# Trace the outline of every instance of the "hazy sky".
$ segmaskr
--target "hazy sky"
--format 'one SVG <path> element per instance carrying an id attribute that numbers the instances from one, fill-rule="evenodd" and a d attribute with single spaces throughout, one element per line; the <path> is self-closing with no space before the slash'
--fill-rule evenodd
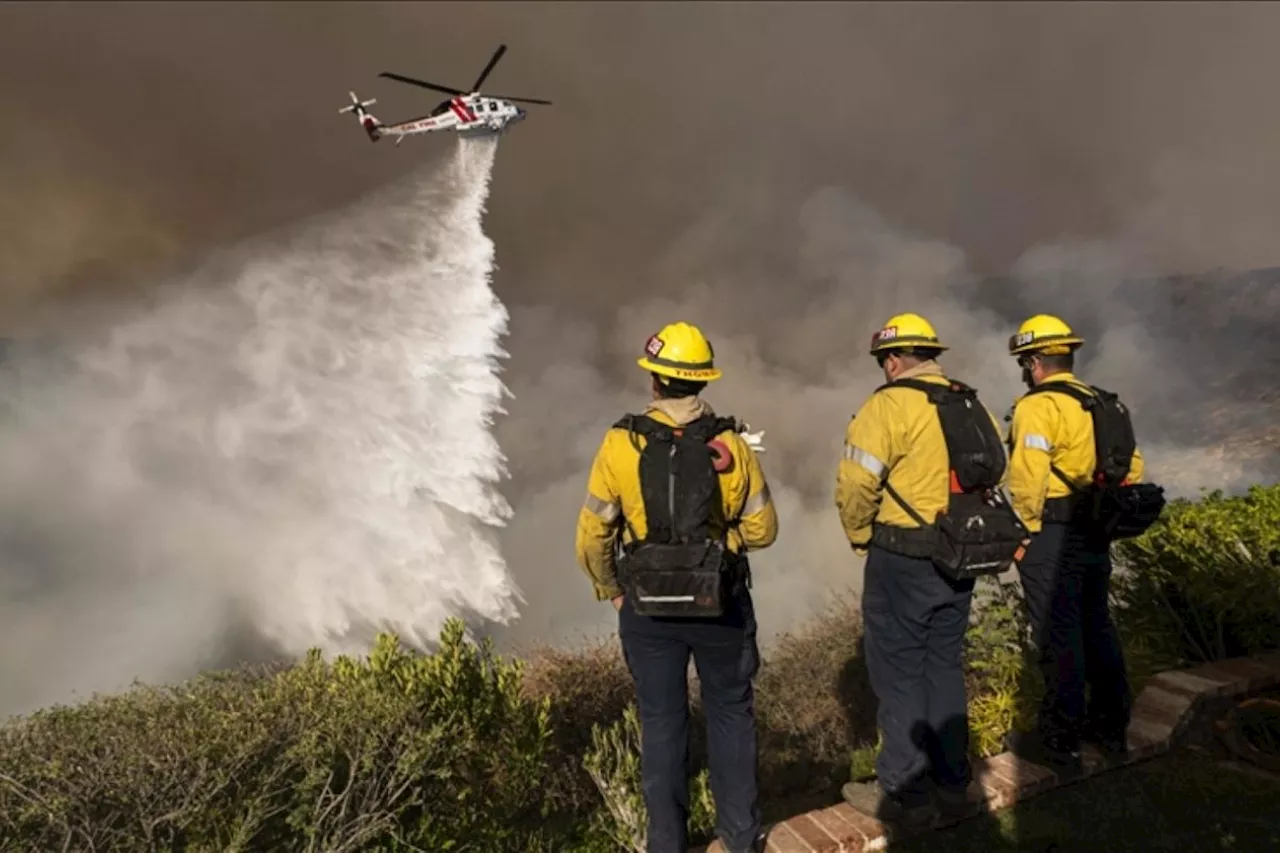
<path id="1" fill-rule="evenodd" d="M 40 291 L 69 279 L 95 283 L 135 261 L 208 246 L 335 205 L 434 156 L 449 142 L 435 139 L 371 146 L 350 117 L 335 114 L 352 87 L 389 121 L 433 107 L 435 94 L 375 77 L 385 69 L 459 86 L 469 85 L 500 40 L 511 47 L 485 88 L 554 100 L 521 126 L 501 154 L 490 222 L 504 268 L 496 284 L 503 298 L 601 307 L 642 284 L 634 274 L 717 198 L 746 186 L 766 187 L 784 202 L 830 184 L 850 187 L 894 223 L 960 247 L 978 272 L 1003 273 L 1031 246 L 1062 237 L 1149 233 L 1150 250 L 1177 267 L 1270 265 L 1280 179 L 1271 165 L 1280 128 L 1271 95 L 1278 10 L 1266 4 L 536 4 L 152 4 L 10 3 L 0 9 L 0 88 L 6 103 L 0 144 L 6 293 Z M 681 282 L 645 280 L 645 289 L 676 292 Z"/>

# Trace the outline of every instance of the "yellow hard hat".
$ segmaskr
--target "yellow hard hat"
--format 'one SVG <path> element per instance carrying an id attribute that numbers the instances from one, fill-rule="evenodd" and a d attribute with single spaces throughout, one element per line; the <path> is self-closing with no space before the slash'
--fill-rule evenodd
<path id="1" fill-rule="evenodd" d="M 707 382 L 719 379 L 722 374 L 714 365 L 714 354 L 711 344 L 696 326 L 683 322 L 677 322 L 668 325 L 648 339 L 645 345 L 645 355 L 638 359 L 637 364 L 643 369 L 668 377 L 690 381 Z"/>
<path id="2" fill-rule="evenodd" d="M 949 349 L 940 343 L 934 327 L 922 316 L 912 313 L 894 315 L 872 336 L 870 351 L 872 355 L 889 350 L 922 347 L 943 350 Z"/>
<path id="3" fill-rule="evenodd" d="M 1024 321 L 1013 336 L 1009 340 L 1009 355 L 1020 355 L 1026 353 L 1035 353 L 1047 355 L 1066 355 L 1084 343 L 1083 339 L 1078 337 L 1067 323 L 1056 316 L 1045 314 L 1038 314 Z"/>

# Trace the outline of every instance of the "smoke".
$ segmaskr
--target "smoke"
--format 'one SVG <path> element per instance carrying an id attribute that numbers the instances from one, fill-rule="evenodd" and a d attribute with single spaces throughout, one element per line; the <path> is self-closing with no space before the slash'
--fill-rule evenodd
<path id="1" fill-rule="evenodd" d="M 315 645 L 329 652 L 362 651 L 377 629 L 395 630 L 410 643 L 429 644 L 448 616 L 504 621 L 515 615 L 519 595 L 493 539 L 511 509 L 495 489 L 505 464 L 488 426 L 504 391 L 496 373 L 507 313 L 488 288 L 494 246 L 480 228 L 496 143 L 466 140 L 442 169 L 425 169 L 405 188 L 372 195 L 354 207 L 227 250 L 198 270 L 153 292 L 150 305 L 118 306 L 100 323 L 81 322 L 57 360 L 18 356 L 0 436 L 1 513 L 9 535 L 0 608 L 2 711 L 19 711 L 85 691 L 118 688 L 136 676 L 151 680 L 180 677 L 227 654 L 228 637 L 238 635 L 239 653 L 298 655 Z"/>
<path id="2" fill-rule="evenodd" d="M 1132 407 L 1149 477 L 1175 496 L 1193 496 L 1203 489 L 1235 490 L 1280 474 L 1274 445 L 1233 449 L 1231 438 L 1247 420 L 1236 411 L 1215 429 L 1208 412 L 1226 402 L 1211 382 L 1224 378 L 1255 415 L 1269 380 L 1257 370 L 1277 353 L 1239 348 L 1239 340 L 1260 340 L 1239 322 L 1258 301 L 1235 282 L 1199 278 L 1190 304 L 1179 306 L 1172 282 L 1141 282 L 1158 273 L 1122 240 L 1068 241 L 1032 246 L 1012 267 L 1011 282 L 1021 293 L 1017 301 L 987 291 L 960 248 L 894 224 L 846 187 L 824 187 L 793 206 L 752 205 L 747 196 L 714 202 L 670 253 L 654 259 L 657 275 L 679 270 L 686 283 L 681 298 L 625 301 L 604 329 L 573 328 L 554 311 L 514 309 L 513 352 L 533 351 L 530 339 L 547 340 L 561 334 L 578 345 L 559 348 L 552 364 L 532 373 L 516 368 L 510 381 L 515 401 L 499 435 L 513 457 L 516 477 L 538 484 L 528 494 L 514 493 L 515 521 L 503 534 L 516 576 L 542 575 L 542 565 L 572 565 L 571 523 L 584 499 L 585 475 L 607 424 L 645 404 L 648 378 L 632 365 L 646 336 L 676 318 L 698 323 L 711 338 L 727 378 L 710 386 L 706 395 L 721 412 L 735 414 L 767 432 L 764 464 L 780 513 L 780 534 L 776 545 L 752 558 L 764 639 L 770 639 L 822 607 L 836 590 L 861 587 L 861 561 L 850 553 L 833 506 L 834 475 L 849 417 L 884 378 L 867 353 L 870 336 L 892 314 L 914 310 L 931 319 L 950 348 L 941 361 L 950 374 L 976 385 L 991 411 L 1002 417 L 1024 389 L 1005 347 L 1013 328 L 1034 310 L 1066 315 L 1089 340 L 1076 368 L 1084 378 L 1119 392 Z M 556 638 L 564 642 L 610 630 L 612 614 L 567 607 L 562 590 L 530 588 L 531 603 L 508 634 L 518 642 Z M 1183 331 L 1216 326 L 1198 304 L 1231 318 L 1224 331 L 1242 333 L 1234 347 L 1216 347 L 1187 337 Z M 566 434 L 557 444 L 543 429 L 532 434 L 561 453 L 518 454 L 530 423 L 553 423 Z M 558 525 L 566 532 L 533 557 L 522 548 Z M 742 246 L 735 234 L 770 234 L 767 245 Z"/>
<path id="3" fill-rule="evenodd" d="M 0 86 L 12 108 L 3 115 L 0 228 L 5 324 L 25 334 L 35 302 L 57 319 L 86 295 L 148 289 L 154 274 L 248 235 L 352 202 L 367 186 L 410 175 L 439 139 L 372 148 L 355 123 L 335 114 L 352 87 L 385 121 L 426 111 L 425 92 L 375 79 L 383 69 L 465 87 L 501 40 L 511 48 L 484 88 L 554 100 L 517 127 L 504 151 L 485 228 L 496 244 L 495 291 L 511 313 L 503 379 L 514 395 L 494 429 L 512 475 L 501 487 L 514 512 L 498 541 L 526 599 L 505 640 L 566 640 L 610 628 L 611 609 L 595 603 L 572 558 L 573 528 L 590 460 L 608 423 L 643 404 L 648 382 L 633 360 L 649 333 L 676 318 L 698 323 L 711 335 L 726 376 L 708 391 L 713 406 L 767 431 L 763 463 L 782 517 L 778 543 L 755 560 L 756 597 L 764 634 L 787 628 L 861 575 L 836 522 L 830 494 L 845 425 L 880 377 L 865 351 L 870 334 L 893 312 L 925 313 L 953 347 L 944 362 L 1001 416 L 1020 389 L 1004 343 L 1020 319 L 1043 310 L 1062 314 L 1088 338 L 1079 372 L 1130 401 L 1154 477 L 1182 493 L 1274 477 L 1274 400 L 1276 278 L 1154 281 L 1164 275 L 1277 265 L 1280 117 L 1272 104 L 1280 10 L 1265 4 L 317 4 L 190 4 L 10 5 L 0 8 Z M 67 561 L 48 582 L 50 600 L 97 572 L 91 560 Z M 77 541 L 85 523 L 34 512 L 47 532 Z M 63 624 L 127 617 L 87 605 Z M 240 537 L 275 539 L 267 521 Z"/>

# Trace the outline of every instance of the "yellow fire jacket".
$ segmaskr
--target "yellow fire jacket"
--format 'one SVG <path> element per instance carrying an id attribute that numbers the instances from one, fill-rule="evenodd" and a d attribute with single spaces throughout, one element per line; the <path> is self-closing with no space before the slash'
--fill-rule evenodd
<path id="1" fill-rule="evenodd" d="M 1063 393 L 1042 392 L 1020 398 L 1014 404 L 1008 438 L 1011 453 L 1009 479 L 1010 501 L 1031 532 L 1041 531 L 1045 500 L 1066 497 L 1072 492 L 1050 469 L 1055 464 L 1078 488 L 1088 486 L 1096 464 L 1092 419 L 1078 401 Z M 1139 483 L 1145 468 L 1140 450 L 1135 450 L 1127 480 L 1131 483 Z M 1069 372 L 1061 372 L 1045 378 L 1045 383 L 1070 383 L 1087 391 L 1089 387 Z"/>
<path id="2" fill-rule="evenodd" d="M 873 523 L 908 528 L 919 527 L 894 498 L 885 496 L 883 485 L 886 481 L 930 524 L 950 502 L 949 458 L 939 416 L 925 394 L 915 389 L 889 387 L 872 394 L 848 425 L 843 454 L 837 468 L 835 502 L 846 537 L 859 553 L 870 544 Z M 948 381 L 941 367 L 932 360 L 905 371 L 899 378 L 917 378 L 943 385 Z M 999 435 L 1000 425 L 990 410 L 986 410 Z"/>
<path id="3" fill-rule="evenodd" d="M 639 475 L 639 453 L 647 441 L 642 435 L 631 436 L 625 429 L 611 428 L 606 434 L 590 469 L 586 498 L 578 518 L 575 549 L 578 564 L 592 582 L 596 600 L 610 599 L 623 594 L 616 577 L 615 546 L 621 534 L 623 542 L 631 541 L 631 533 L 641 539 L 648 533 Z M 716 437 L 728 447 L 735 462 L 719 476 L 723 515 L 712 519 L 712 536 L 725 535 L 728 548 L 738 554 L 764 548 L 775 542 L 779 522 L 760 463 L 754 451 L 737 432 L 725 431 Z M 681 426 L 713 412 L 710 406 L 698 396 L 654 401 L 643 414 L 671 426 Z M 724 525 L 723 519 L 730 520 L 727 533 L 716 524 Z"/>

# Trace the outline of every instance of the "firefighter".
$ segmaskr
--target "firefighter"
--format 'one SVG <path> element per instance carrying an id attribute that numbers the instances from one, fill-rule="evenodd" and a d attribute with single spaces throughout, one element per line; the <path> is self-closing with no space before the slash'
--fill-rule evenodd
<path id="1" fill-rule="evenodd" d="M 652 399 L 641 416 L 626 416 L 607 431 L 590 470 L 587 493 L 577 524 L 576 557 L 594 587 L 596 600 L 610 600 L 618 613 L 618 628 L 624 656 L 636 688 L 642 731 L 641 760 L 643 797 L 648 817 L 648 853 L 685 853 L 689 806 L 687 665 L 691 654 L 698 672 L 707 719 L 710 778 L 717 814 L 717 833 L 730 852 L 763 850 L 756 775 L 757 749 L 753 686 L 759 663 L 756 620 L 750 592 L 747 552 L 771 546 L 778 534 L 777 514 L 757 455 L 733 420 L 720 418 L 700 395 L 706 384 L 721 377 L 711 345 L 696 326 L 677 321 L 649 338 L 637 364 L 650 374 Z M 667 532 L 691 530 L 723 547 L 722 597 L 654 594 L 662 584 L 687 584 L 687 578 L 706 578 L 711 570 L 678 561 L 691 550 Z M 649 572 L 647 583 L 632 582 L 627 560 Z M 699 616 L 712 599 L 719 601 L 723 612 Z M 698 554 L 718 552 L 694 548 Z"/>
<path id="2" fill-rule="evenodd" d="M 974 579 L 954 580 L 941 573 L 929 557 L 934 521 L 950 502 L 950 471 L 947 444 L 937 410 L 925 394 L 894 382 L 915 379 L 945 387 L 951 384 L 936 359 L 945 349 L 932 325 L 920 315 L 908 313 L 891 317 L 873 337 L 870 350 L 888 382 L 869 397 L 850 422 L 836 478 L 835 501 L 843 529 L 855 553 L 866 557 L 862 604 L 865 651 L 872 688 L 877 698 L 882 748 L 876 761 L 876 784 L 849 782 L 841 792 L 851 805 L 882 820 L 912 823 L 931 820 L 938 804 L 947 810 L 963 809 L 972 773 L 968 757 L 968 727 L 962 649 L 970 614 Z M 976 416 L 990 420 L 990 450 L 1004 463 L 1005 454 L 998 422 L 984 405 Z"/>
<path id="3" fill-rule="evenodd" d="M 1032 535 L 1032 542 L 1018 566 L 1046 690 L 1034 732 L 1010 732 L 1005 746 L 1029 759 L 1070 769 L 1079 767 L 1081 740 L 1092 741 L 1109 754 L 1123 754 L 1132 700 L 1123 655 L 1108 603 L 1111 566 L 1108 540 L 1093 533 L 1079 511 L 1076 491 L 1089 485 L 1097 463 L 1092 417 L 1064 386 L 1071 386 L 1094 397 L 1092 390 L 1073 374 L 1074 355 L 1084 342 L 1061 318 L 1041 313 L 1026 320 L 1009 340 L 1008 353 L 1016 359 L 1030 392 L 1014 403 L 1008 439 L 1011 456 L 1009 480 L 1010 499 Z M 1134 449 L 1127 482 L 1139 482 L 1143 472 L 1142 454 Z"/>

